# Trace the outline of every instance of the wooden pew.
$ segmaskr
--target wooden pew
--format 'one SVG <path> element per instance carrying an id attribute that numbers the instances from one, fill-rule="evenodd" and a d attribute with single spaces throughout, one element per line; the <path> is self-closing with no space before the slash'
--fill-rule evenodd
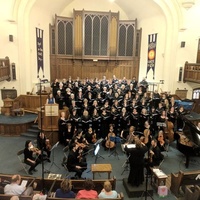
<path id="1" fill-rule="evenodd" d="M 188 185 L 200 185 L 200 170 L 196 170 L 194 171 L 185 172 L 179 171 L 179 173 L 177 174 L 172 173 L 171 176 L 171 185 L 170 189 L 173 194 L 177 197 L 181 196 L 180 195 L 180 190 L 182 186 L 183 188 Z"/>
<path id="2" fill-rule="evenodd" d="M 188 199 L 193 200 L 199 200 L 200 198 L 200 187 L 196 185 L 197 186 L 186 186 L 185 191 L 185 193 L 184 200 L 190 200 Z"/>
<path id="3" fill-rule="evenodd" d="M 76 194 L 79 190 L 83 189 L 83 187 L 85 180 L 76 180 L 72 179 L 71 181 L 72 185 L 72 189 Z M 94 184 L 94 190 L 96 190 L 99 194 L 103 188 L 104 182 L 109 179 L 94 179 L 96 180 L 92 180 Z M 51 193 L 53 193 L 57 190 L 56 189 L 60 188 L 60 182 L 61 184 L 62 180 L 56 180 L 52 185 L 52 186 L 50 190 Z M 114 191 L 116 188 L 116 177 L 114 177 L 108 180 L 111 182 L 112 188 Z"/>
<path id="4" fill-rule="evenodd" d="M 123 194 L 122 197 L 120 193 L 118 198 L 114 198 L 108 200 L 125 200 L 124 199 Z M 62 200 L 59 198 L 55 198 L 51 197 L 53 198 L 48 197 L 47 200 Z M 65 198 L 65 200 L 75 200 L 75 198 Z M 98 199 L 84 199 L 87 200 L 100 200 Z M 109 199 L 100 199 L 103 200 L 107 200 Z M 64 198 L 61 199 L 64 200 Z"/>
<path id="5" fill-rule="evenodd" d="M 10 200 L 10 199 L 13 195 L 0 194 L 0 199 L 3 200 Z M 32 196 L 29 196 L 23 195 L 18 198 L 21 200 L 32 200 Z"/>
<path id="6" fill-rule="evenodd" d="M 34 188 L 34 193 L 38 193 L 43 190 L 43 186 L 48 194 L 48 196 L 47 200 L 59 200 L 59 198 L 56 198 L 52 197 L 52 194 L 54 194 L 56 190 L 56 189 L 60 188 L 60 184 L 62 181 L 63 180 L 51 179 L 46 179 L 42 180 L 42 178 L 38 178 L 25 176 L 21 176 L 22 180 L 28 180 L 27 187 L 33 186 L 33 183 L 37 183 L 37 185 L 35 189 Z M 83 185 L 85 180 L 71 180 L 72 182 L 72 186 L 73 186 L 72 190 L 76 193 L 80 190 L 83 189 Z M 108 179 L 95 179 L 97 180 L 93 180 L 95 188 L 94 188 L 99 194 L 103 187 L 104 182 Z M 7 184 L 9 184 L 13 175 L 10 175 L 0 174 L 1 183 L 5 183 L 4 186 Z M 0 194 L 0 200 L 10 200 L 10 199 L 12 195 Z M 116 179 L 114 176 L 113 178 L 108 180 L 111 182 L 112 188 L 114 191 L 116 188 Z M 21 195 L 20 198 L 20 200 L 32 200 L 32 194 L 31 196 Z M 118 198 L 112 200 L 122 200 L 124 199 L 123 194 L 124 193 L 120 193 Z"/>

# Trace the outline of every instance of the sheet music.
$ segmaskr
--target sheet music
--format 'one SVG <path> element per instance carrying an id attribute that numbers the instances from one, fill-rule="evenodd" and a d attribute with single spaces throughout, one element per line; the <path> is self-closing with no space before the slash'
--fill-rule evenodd
<path id="1" fill-rule="evenodd" d="M 27 180 L 22 180 L 21 185 L 21 186 L 26 187 L 26 186 L 28 182 Z"/>
<path id="2" fill-rule="evenodd" d="M 136 148 L 136 144 L 124 144 L 122 145 L 123 147 L 123 152 L 125 147 L 126 145 L 127 147 L 128 148 Z"/>

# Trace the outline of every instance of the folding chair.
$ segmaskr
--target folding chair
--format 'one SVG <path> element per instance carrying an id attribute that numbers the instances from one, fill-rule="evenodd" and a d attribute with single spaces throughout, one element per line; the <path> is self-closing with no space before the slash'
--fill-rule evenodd
<path id="1" fill-rule="evenodd" d="M 64 157 L 63 158 L 62 165 L 64 165 L 66 163 L 68 155 L 69 147 L 67 146 L 63 148 Z"/>
<path id="2" fill-rule="evenodd" d="M 21 150 L 17 152 L 17 156 L 19 160 L 22 167 L 26 173 L 26 174 L 30 174 L 28 172 L 28 166 L 24 161 L 24 156 L 23 158 L 24 154 L 24 150 Z"/>

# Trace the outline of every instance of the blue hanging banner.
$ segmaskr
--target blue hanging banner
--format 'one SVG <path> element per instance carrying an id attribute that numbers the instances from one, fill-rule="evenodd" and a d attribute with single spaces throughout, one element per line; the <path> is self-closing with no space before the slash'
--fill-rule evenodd
<path id="1" fill-rule="evenodd" d="M 148 35 L 148 55 L 147 68 L 146 77 L 147 79 L 147 75 L 150 69 L 154 70 L 153 71 L 153 79 L 155 79 L 155 68 L 156 54 L 156 50 L 157 36 L 157 32 L 156 34 L 152 34 Z"/>
<path id="2" fill-rule="evenodd" d="M 40 69 L 42 70 L 43 78 L 45 77 L 44 75 L 44 71 L 43 56 L 43 30 L 39 29 L 40 28 L 36 28 L 36 41 L 37 57 L 37 78 L 39 78 L 39 73 Z"/>

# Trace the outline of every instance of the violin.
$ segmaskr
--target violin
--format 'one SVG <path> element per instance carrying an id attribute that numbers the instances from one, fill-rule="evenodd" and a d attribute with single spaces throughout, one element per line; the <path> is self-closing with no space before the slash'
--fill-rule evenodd
<path id="1" fill-rule="evenodd" d="M 52 147 L 52 146 L 49 139 L 46 139 L 45 143 L 46 145 L 46 149 L 50 151 Z"/>
<path id="2" fill-rule="evenodd" d="M 29 151 L 31 151 L 38 154 L 41 154 L 41 150 L 40 150 L 32 145 L 32 146 L 29 147 Z"/>

